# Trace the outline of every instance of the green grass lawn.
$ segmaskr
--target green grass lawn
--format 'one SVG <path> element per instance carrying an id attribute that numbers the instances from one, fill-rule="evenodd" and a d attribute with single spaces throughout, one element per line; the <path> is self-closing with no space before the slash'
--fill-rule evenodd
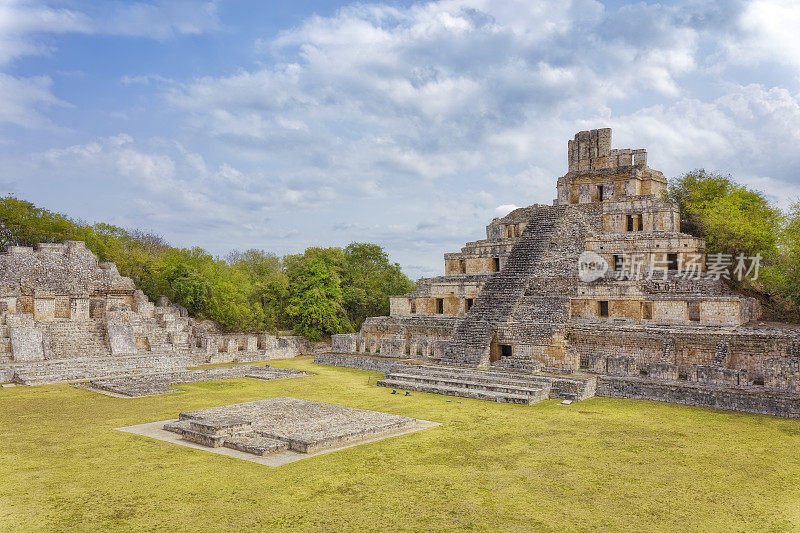
<path id="1" fill-rule="evenodd" d="M 516 406 L 418 393 L 405 397 L 375 386 L 374 373 L 315 365 L 307 358 L 278 361 L 272 365 L 314 371 L 314 376 L 266 382 L 247 378 L 178 386 L 182 392 L 141 399 L 113 398 L 63 385 L 0 388 L 0 529 L 12 531 L 37 530 L 250 530 L 254 529 L 337 530 L 608 530 L 787 531 L 800 529 L 800 421 L 640 401 L 597 398 L 560 407 L 554 399 L 531 406 Z M 111 428 L 177 417 L 178 412 L 283 395 L 410 416 L 442 423 L 434 428 L 345 449 L 274 468 L 117 431 Z"/>

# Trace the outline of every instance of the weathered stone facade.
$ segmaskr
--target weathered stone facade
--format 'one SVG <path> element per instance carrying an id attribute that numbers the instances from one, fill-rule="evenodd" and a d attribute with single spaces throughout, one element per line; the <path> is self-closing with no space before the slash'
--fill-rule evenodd
<path id="1" fill-rule="evenodd" d="M 309 350 L 308 344 L 298 337 L 277 337 L 266 334 L 226 334 L 219 332 L 214 323 L 190 319 L 185 310 L 163 298 L 155 305 L 136 287 L 131 279 L 121 276 L 113 263 L 100 263 L 81 241 L 61 244 L 40 244 L 37 248 L 11 247 L 0 258 L 0 380 L 32 384 L 78 380 L 125 373 L 182 369 L 191 364 L 259 360 L 277 357 L 290 357 Z"/>
<path id="2" fill-rule="evenodd" d="M 458 253 L 445 254 L 445 276 L 420 280 L 416 292 L 391 298 L 391 316 L 367 319 L 359 334 L 334 337 L 333 352 L 371 354 L 430 361 L 453 366 L 498 368 L 531 372 L 584 373 L 635 379 L 634 385 L 601 388 L 619 396 L 629 389 L 636 398 L 653 391 L 654 398 L 675 401 L 675 394 L 685 386 L 687 398 L 699 398 L 697 386 L 709 395 L 722 394 L 722 400 L 695 403 L 761 412 L 787 402 L 768 402 L 746 409 L 753 401 L 738 399 L 725 404 L 732 387 L 754 394 L 797 394 L 800 381 L 800 328 L 784 324 L 763 325 L 757 300 L 734 293 L 719 275 L 707 270 L 705 242 L 681 232 L 678 206 L 662 199 L 668 182 L 661 173 L 648 167 L 645 150 L 612 150 L 610 128 L 579 133 L 568 144 L 568 173 L 557 180 L 557 198 L 552 205 L 531 205 L 494 220 L 487 226 L 486 239 L 469 243 Z M 580 277 L 578 265 L 588 253 L 607 267 L 592 280 Z M 639 385 L 643 382 L 669 385 L 670 393 Z M 774 413 L 793 417 L 795 410 L 775 408 Z"/>

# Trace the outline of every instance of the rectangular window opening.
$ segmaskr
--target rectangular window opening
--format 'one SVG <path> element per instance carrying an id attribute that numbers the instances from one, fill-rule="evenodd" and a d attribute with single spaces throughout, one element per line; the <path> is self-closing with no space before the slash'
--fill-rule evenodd
<path id="1" fill-rule="evenodd" d="M 512 345 L 505 344 L 501 344 L 503 345 L 500 345 L 501 353 L 501 357 L 511 357 L 513 354 L 513 350 Z"/>
<path id="2" fill-rule="evenodd" d="M 597 186 L 598 196 L 598 201 L 602 202 L 604 199 L 604 187 L 603 185 L 599 185 Z"/>
<path id="3" fill-rule="evenodd" d="M 442 298 L 437 298 L 437 314 L 443 314 L 444 312 L 444 302 Z"/>
<path id="4" fill-rule="evenodd" d="M 493 258 L 493 262 L 494 272 L 499 272 L 500 270 L 500 258 Z"/>
<path id="5" fill-rule="evenodd" d="M 613 265 L 614 271 L 618 272 L 623 270 L 624 255 L 615 255 L 617 254 L 613 255 Z"/>
<path id="6" fill-rule="evenodd" d="M 416 312 L 416 303 L 414 299 L 411 299 L 409 300 L 410 304 L 410 312 L 411 314 L 415 314 Z"/>
<path id="7" fill-rule="evenodd" d="M 599 316 L 604 317 L 608 317 L 609 315 L 609 302 L 607 301 L 599 301 Z"/>
<path id="8" fill-rule="evenodd" d="M 627 232 L 642 231 L 643 229 L 643 214 L 636 214 L 634 215 L 627 215 Z"/>
<path id="9" fill-rule="evenodd" d="M 474 299 L 472 298 L 467 298 L 465 301 L 465 311 L 467 312 L 470 310 L 474 303 Z"/>

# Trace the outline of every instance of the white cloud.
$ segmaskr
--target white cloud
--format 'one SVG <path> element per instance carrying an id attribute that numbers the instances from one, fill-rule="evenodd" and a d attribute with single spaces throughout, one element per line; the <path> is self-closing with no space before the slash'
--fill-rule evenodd
<path id="1" fill-rule="evenodd" d="M 314 16 L 272 38 L 262 37 L 254 45 L 262 56 L 256 65 L 231 65 L 228 75 L 181 79 L 170 74 L 122 77 L 127 93 L 162 91 L 171 116 L 181 120 L 174 140 L 122 134 L 51 150 L 37 161 L 39 172 L 67 180 L 89 175 L 98 189 L 128 188 L 128 220 L 169 233 L 177 231 L 221 253 L 232 247 L 273 246 L 277 252 L 365 239 L 385 244 L 402 263 L 418 265 L 417 273 L 440 271 L 441 254 L 482 236 L 484 224 L 520 205 L 553 200 L 556 177 L 566 171 L 566 142 L 577 130 L 613 126 L 615 147 L 648 148 L 651 165 L 671 176 L 698 167 L 725 172 L 784 201 L 798 193 L 798 152 L 790 149 L 800 141 L 800 87 L 762 78 L 769 65 L 800 66 L 795 11 L 780 1 L 644 3 L 607 7 L 596 1 L 444 0 L 409 5 L 353 4 L 328 17 Z M 42 36 L 59 32 L 112 33 L 167 41 L 177 35 L 213 31 L 220 25 L 214 3 L 196 4 L 161 2 L 129 4 L 111 2 L 53 11 L 51 25 L 29 22 L 0 54 L 0 59 L 50 51 Z M 0 121 L 28 124 L 46 124 L 46 106 L 58 105 L 48 78 L 5 77 L 15 97 L 0 103 Z M 14 13 L 33 10 L 35 4 L 15 3 Z"/>
<path id="2" fill-rule="evenodd" d="M 800 164 L 800 152 L 789 148 L 800 144 L 800 97 L 794 96 L 786 89 L 753 84 L 746 86 L 730 86 L 725 94 L 709 102 L 689 98 L 680 100 L 669 106 L 658 105 L 641 109 L 632 114 L 615 118 L 612 122 L 616 132 L 622 132 L 625 139 L 637 138 L 637 147 L 649 147 L 649 162 L 651 166 L 662 169 L 672 176 L 698 167 L 732 174 L 736 179 L 765 192 L 781 205 L 786 206 L 794 198 L 800 197 L 800 184 L 797 179 L 796 169 Z"/>
<path id="3" fill-rule="evenodd" d="M 92 24 L 87 16 L 75 10 L 63 9 L 56 9 L 23 0 L 6 0 L 0 6 L 0 66 L 18 57 L 26 55 L 45 53 L 51 49 L 47 44 L 37 40 L 33 37 L 38 34 L 55 34 L 71 32 L 86 32 L 90 31 Z"/>
<path id="4" fill-rule="evenodd" d="M 83 6 L 83 10 L 75 8 L 51 7 L 48 3 L 29 0 L 1 0 L 0 5 L 0 67 L 6 67 L 13 61 L 25 56 L 49 54 L 55 50 L 51 36 L 71 33 L 137 36 L 162 40 L 182 34 L 196 34 L 216 30 L 219 26 L 215 2 L 198 3 L 179 0 L 168 0 L 152 3 L 99 2 Z M 0 122 L 31 128 L 52 125 L 43 111 L 48 107 L 61 101 L 53 94 L 51 77 L 46 75 L 26 77 L 15 76 L 0 71 Z M 143 81 L 131 77 L 130 83 Z"/>
<path id="5" fill-rule="evenodd" d="M 50 125 L 50 121 L 44 113 L 39 110 L 43 108 L 62 103 L 54 96 L 51 90 L 52 82 L 48 76 L 16 77 L 0 72 L 0 113 L 0 123 L 8 123 L 29 128 Z"/>
<path id="6" fill-rule="evenodd" d="M 730 58 L 735 62 L 755 62 L 766 59 L 771 60 L 800 69 L 800 14 L 796 0 L 755 0 L 747 4 L 739 19 L 739 27 L 742 33 L 735 36 L 728 44 L 731 53 Z"/>
<path id="7" fill-rule="evenodd" d="M 498 217 L 502 217 L 521 207 L 513 204 L 512 204 L 503 204 L 495 208 L 495 212 Z"/>

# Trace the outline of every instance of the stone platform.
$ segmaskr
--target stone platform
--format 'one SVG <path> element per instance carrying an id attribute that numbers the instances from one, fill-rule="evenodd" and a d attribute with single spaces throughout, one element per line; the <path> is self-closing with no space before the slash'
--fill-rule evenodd
<path id="1" fill-rule="evenodd" d="M 144 435 L 274 466 L 322 453 L 434 426 L 438 424 L 402 416 L 287 397 L 274 398 L 180 413 L 179 419 L 127 427 L 120 430 Z"/>
<path id="2" fill-rule="evenodd" d="M 128 397 L 139 397 L 148 396 L 177 391 L 170 385 L 244 377 L 267 380 L 307 375 L 304 371 L 248 365 L 235 366 L 157 373 L 115 378 L 95 380 L 77 385 L 82 388 Z"/>
<path id="3" fill-rule="evenodd" d="M 588 398 L 594 395 L 597 379 L 593 376 L 565 376 L 464 368 L 435 365 L 400 364 L 392 367 L 386 374 L 384 379 L 377 382 L 380 386 L 491 401 L 529 405 L 548 398 L 566 399 L 574 401 Z"/>

